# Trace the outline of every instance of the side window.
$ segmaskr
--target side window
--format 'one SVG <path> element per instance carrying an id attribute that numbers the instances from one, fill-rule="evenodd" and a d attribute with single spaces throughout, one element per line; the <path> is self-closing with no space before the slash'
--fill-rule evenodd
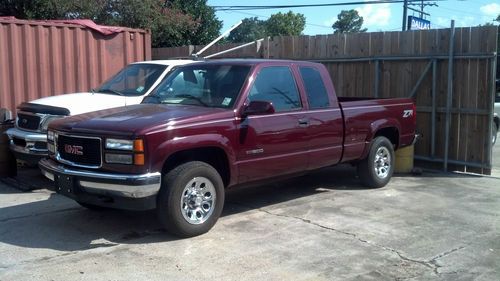
<path id="1" fill-rule="evenodd" d="M 301 108 L 302 106 L 294 78 L 289 67 L 285 66 L 274 66 L 270 67 L 266 67 L 261 70 L 257 76 L 248 96 L 249 101 L 271 101 L 277 112 L 283 111 L 287 111 Z"/>
<path id="2" fill-rule="evenodd" d="M 314 109 L 323 108 L 329 107 L 329 98 L 320 73 L 317 69 L 310 67 L 300 67 L 299 69 L 307 93 L 308 101 L 310 109 Z"/>

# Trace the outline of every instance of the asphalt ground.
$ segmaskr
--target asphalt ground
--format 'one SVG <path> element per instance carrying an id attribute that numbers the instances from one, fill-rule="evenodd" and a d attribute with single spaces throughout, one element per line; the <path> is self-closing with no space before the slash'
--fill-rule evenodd
<path id="1" fill-rule="evenodd" d="M 71 200 L 45 189 L 22 192 L 10 182 L 0 182 L 0 280 L 276 280 L 498 280 L 500 275 L 500 178 L 423 171 L 419 176 L 395 176 L 386 187 L 378 189 L 364 189 L 355 175 L 355 169 L 349 166 L 339 166 L 277 183 L 228 192 L 223 215 L 208 234 L 188 239 L 179 239 L 162 230 L 153 212 L 91 211 L 81 207 Z M 34 176 L 39 187 L 49 187 L 50 182 Z"/>

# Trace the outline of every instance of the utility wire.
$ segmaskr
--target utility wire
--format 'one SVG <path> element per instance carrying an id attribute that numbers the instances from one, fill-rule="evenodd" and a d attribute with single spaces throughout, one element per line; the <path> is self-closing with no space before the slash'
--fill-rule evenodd
<path id="1" fill-rule="evenodd" d="M 289 5 L 262 5 L 258 6 L 246 5 L 221 6 L 212 6 L 215 10 L 220 11 L 227 11 L 250 10 L 275 9 L 294 8 L 316 7 L 339 6 L 354 5 L 377 4 L 383 4 L 404 3 L 404 0 L 383 0 L 377 1 L 371 0 L 373 1 L 365 1 L 347 2 L 337 3 L 315 4 Z M 446 1 L 444 0 L 407 0 L 407 2 L 411 4 L 414 3 L 422 3 L 422 1 L 426 2 Z"/>

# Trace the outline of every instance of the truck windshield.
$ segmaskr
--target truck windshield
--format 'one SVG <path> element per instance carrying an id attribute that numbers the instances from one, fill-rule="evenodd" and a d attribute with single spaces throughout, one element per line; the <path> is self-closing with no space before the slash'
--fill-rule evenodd
<path id="1" fill-rule="evenodd" d="M 143 103 L 182 104 L 186 104 L 209 107 L 232 108 L 238 96 L 244 82 L 250 70 L 250 66 L 234 65 L 196 65 L 179 67 L 175 70 L 148 96 L 143 101 Z"/>
<path id="2" fill-rule="evenodd" d="M 94 92 L 119 95 L 128 96 L 139 96 L 145 94 L 150 89 L 167 67 L 166 65 L 152 64 L 132 64 L 127 66 L 115 75 L 102 84 L 99 88 L 93 90 Z"/>

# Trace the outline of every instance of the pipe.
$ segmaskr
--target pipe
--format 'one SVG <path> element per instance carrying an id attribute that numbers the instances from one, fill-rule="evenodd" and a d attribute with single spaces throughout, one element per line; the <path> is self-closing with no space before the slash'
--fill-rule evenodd
<path id="1" fill-rule="evenodd" d="M 445 130 L 444 157 L 443 170 L 447 171 L 448 167 L 449 149 L 449 141 L 451 122 L 451 111 L 453 92 L 453 54 L 455 31 L 455 24 L 454 20 L 451 20 L 450 32 L 449 41 L 448 67 L 448 75 L 447 94 L 446 107 Z"/>
<path id="2" fill-rule="evenodd" d="M 375 66 L 374 64 L 375 70 L 374 93 L 374 97 L 377 98 L 379 97 L 379 89 L 380 71 L 380 65 L 379 67 L 380 62 L 379 60 L 375 60 Z"/>
<path id="3" fill-rule="evenodd" d="M 449 159 L 447 163 L 458 165 L 480 168 L 485 169 L 489 169 L 493 168 L 491 166 L 480 163 L 463 161 L 459 160 L 453 160 Z M 424 156 L 414 155 L 414 159 L 417 160 L 423 161 L 434 162 L 438 163 L 444 161 L 444 159 L 440 158 L 432 158 Z"/>
<path id="4" fill-rule="evenodd" d="M 235 47 L 229 49 L 213 54 L 204 57 L 207 58 L 211 58 L 220 55 L 237 50 L 251 45 L 253 44 L 257 44 L 257 43 L 262 41 L 265 39 L 264 38 L 251 42 Z"/>
<path id="5" fill-rule="evenodd" d="M 437 60 L 433 58 L 432 73 L 432 86 L 431 91 L 432 101 L 431 122 L 431 157 L 435 157 L 435 153 L 436 133 L 436 110 L 437 106 L 436 103 L 436 99 L 437 67 Z"/>
<path id="6" fill-rule="evenodd" d="M 234 25 L 229 29 L 227 30 L 218 37 L 203 48 L 201 50 L 194 54 L 195 57 L 197 57 L 206 50 L 217 42 L 225 36 L 228 35 L 228 34 L 242 23 L 241 19 L 239 22 Z"/>
<path id="7" fill-rule="evenodd" d="M 432 64 L 433 60 L 428 63 L 423 72 L 416 83 L 412 90 L 410 94 L 410 98 L 414 98 L 419 87 L 426 75 L 430 68 Z"/>

